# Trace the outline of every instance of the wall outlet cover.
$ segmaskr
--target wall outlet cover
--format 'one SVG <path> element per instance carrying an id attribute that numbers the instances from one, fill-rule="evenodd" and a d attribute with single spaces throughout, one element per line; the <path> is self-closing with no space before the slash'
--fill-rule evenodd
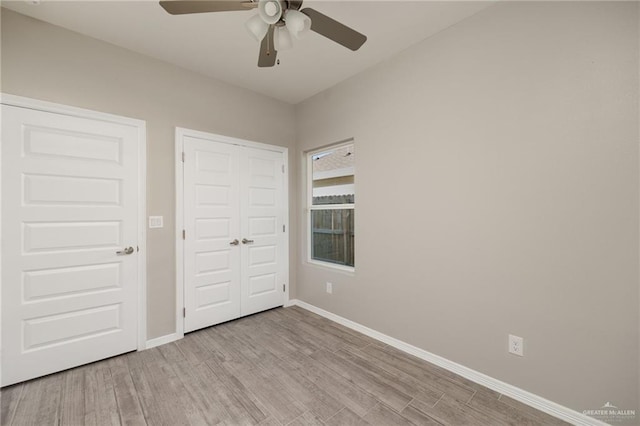
<path id="1" fill-rule="evenodd" d="M 332 283 L 330 282 L 326 282 L 326 292 L 330 294 L 332 294 Z"/>
<path id="2" fill-rule="evenodd" d="M 509 353 L 519 356 L 523 356 L 524 354 L 524 342 L 522 337 L 517 336 L 513 335 L 509 335 L 508 348 Z"/>

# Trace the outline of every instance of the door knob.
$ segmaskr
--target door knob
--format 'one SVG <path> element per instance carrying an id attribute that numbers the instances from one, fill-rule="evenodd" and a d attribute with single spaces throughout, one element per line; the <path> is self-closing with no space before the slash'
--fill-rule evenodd
<path id="1" fill-rule="evenodd" d="M 238 239 L 235 239 L 229 243 L 230 245 L 237 246 L 239 243 Z"/>
<path id="2" fill-rule="evenodd" d="M 244 238 L 242 240 L 243 245 L 244 244 L 249 244 L 254 242 L 254 240 L 251 240 Z"/>
<path id="3" fill-rule="evenodd" d="M 132 247 L 128 247 L 120 251 L 117 251 L 116 254 L 118 255 L 129 255 L 133 253 L 134 252 L 134 248 Z"/>

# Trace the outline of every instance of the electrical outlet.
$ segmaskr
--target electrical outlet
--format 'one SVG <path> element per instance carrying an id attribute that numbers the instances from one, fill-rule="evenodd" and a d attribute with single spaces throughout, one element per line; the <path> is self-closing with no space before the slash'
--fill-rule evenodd
<path id="1" fill-rule="evenodd" d="M 332 283 L 330 282 L 326 282 L 326 291 L 328 294 L 332 294 Z"/>
<path id="2" fill-rule="evenodd" d="M 519 356 L 523 356 L 524 354 L 524 341 L 522 337 L 517 336 L 513 335 L 509 335 L 509 345 L 508 349 L 509 353 Z"/>

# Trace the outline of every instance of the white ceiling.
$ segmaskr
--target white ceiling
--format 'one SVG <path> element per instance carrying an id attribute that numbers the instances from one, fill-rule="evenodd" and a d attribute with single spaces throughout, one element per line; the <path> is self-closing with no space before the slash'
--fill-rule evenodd
<path id="1" fill-rule="evenodd" d="M 313 0 L 305 1 L 303 7 L 311 7 L 367 35 L 368 39 L 359 51 L 353 52 L 313 32 L 300 40 L 294 40 L 294 49 L 277 53 L 281 63 L 271 68 L 257 68 L 257 60 L 259 45 L 244 28 L 244 23 L 257 11 L 226 12 L 173 16 L 166 13 L 156 1 L 64 1 L 42 0 L 37 6 L 27 1 L 3 1 L 2 6 L 15 11 L 200 73 L 290 103 L 295 104 L 354 75 L 394 55 L 412 45 L 480 11 L 494 2 L 488 1 L 381 1 L 363 0 L 341 1 Z"/>

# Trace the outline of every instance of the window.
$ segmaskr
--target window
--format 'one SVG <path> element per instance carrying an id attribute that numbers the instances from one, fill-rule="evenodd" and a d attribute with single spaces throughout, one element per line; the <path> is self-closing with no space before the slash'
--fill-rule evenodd
<path id="1" fill-rule="evenodd" d="M 309 261 L 326 263 L 336 266 L 351 269 L 355 268 L 354 257 L 354 225 L 355 203 L 355 155 L 353 143 L 334 146 L 313 152 L 307 153 L 308 177 L 308 198 L 307 203 L 309 231 Z"/>

